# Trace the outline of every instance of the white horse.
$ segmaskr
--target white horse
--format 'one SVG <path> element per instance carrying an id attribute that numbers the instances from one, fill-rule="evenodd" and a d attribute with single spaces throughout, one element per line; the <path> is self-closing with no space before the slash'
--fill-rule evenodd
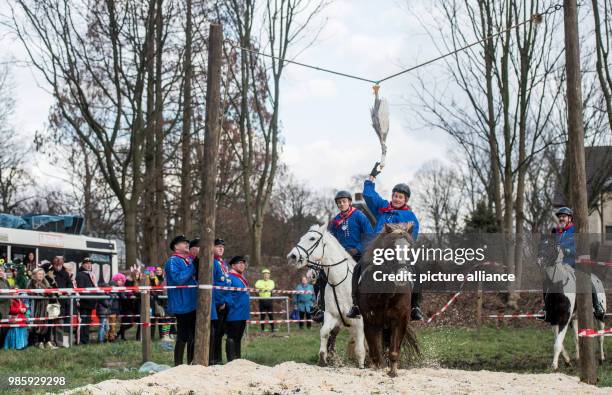
<path id="1" fill-rule="evenodd" d="M 570 364 L 570 357 L 564 347 L 564 341 L 566 333 L 570 324 L 573 328 L 576 354 L 576 360 L 579 360 L 579 348 L 578 321 L 576 311 L 576 276 L 574 268 L 568 265 L 562 263 L 563 255 L 559 252 L 555 263 L 544 268 L 545 274 L 552 289 L 546 289 L 550 314 L 547 310 L 547 318 L 551 324 L 555 337 L 553 359 L 551 366 L 553 370 L 558 370 L 558 364 L 559 356 L 562 355 L 566 363 Z M 599 303 L 603 305 L 605 311 L 606 301 L 606 297 L 603 285 L 600 279 L 595 275 L 591 273 L 591 278 L 592 284 L 595 288 L 595 294 Z M 604 336 L 599 336 L 600 362 L 605 361 L 604 347 L 603 349 Z M 603 330 L 605 325 L 604 321 L 597 320 L 599 330 Z"/>
<path id="2" fill-rule="evenodd" d="M 362 318 L 352 319 L 345 316 L 352 305 L 351 290 L 351 279 L 352 271 L 356 263 L 340 244 L 335 237 L 328 232 L 327 223 L 322 225 L 313 225 L 301 238 L 298 243 L 287 255 L 288 262 L 298 268 L 307 267 L 322 269 L 328 278 L 325 294 L 325 307 L 324 322 L 320 332 L 319 364 L 324 367 L 328 361 L 328 342 L 331 331 L 342 326 L 346 326 L 355 345 L 355 353 L 359 368 L 364 367 L 366 353 L 365 348 L 365 339 L 363 327 L 363 322 Z"/>

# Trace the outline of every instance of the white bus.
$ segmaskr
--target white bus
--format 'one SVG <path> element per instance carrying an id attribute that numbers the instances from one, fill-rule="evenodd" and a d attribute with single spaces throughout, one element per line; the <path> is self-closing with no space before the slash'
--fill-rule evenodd
<path id="1" fill-rule="evenodd" d="M 12 262 L 16 260 L 25 261 L 27 256 L 32 251 L 35 255 L 38 265 L 45 261 L 52 261 L 54 256 L 63 256 L 66 263 L 75 263 L 69 265 L 74 272 L 77 268 L 76 266 L 86 257 L 90 257 L 94 263 L 94 273 L 98 279 L 103 279 L 106 283 L 110 282 L 112 275 L 118 272 L 117 240 L 113 240 L 97 238 L 87 236 L 30 230 L 26 230 L 0 227 L 0 257 L 6 262 Z"/>

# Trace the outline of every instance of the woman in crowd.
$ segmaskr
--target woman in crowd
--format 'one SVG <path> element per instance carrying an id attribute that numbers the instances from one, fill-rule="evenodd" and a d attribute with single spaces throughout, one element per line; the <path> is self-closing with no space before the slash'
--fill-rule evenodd
<path id="1" fill-rule="evenodd" d="M 309 283 L 307 277 L 303 276 L 301 279 L 301 283 L 296 286 L 296 290 L 304 293 L 294 295 L 294 301 L 295 307 L 298 311 L 300 320 L 311 320 L 312 309 L 315 301 L 314 290 L 313 285 Z M 304 322 L 299 322 L 299 328 L 303 329 Z M 307 323 L 307 328 L 310 329 L 311 327 L 311 322 L 309 321 Z"/>
<path id="2" fill-rule="evenodd" d="M 35 258 L 35 253 L 33 252 L 29 252 L 24 262 L 22 263 L 26 266 L 26 271 L 31 274 L 38 266 L 38 265 Z"/>
<path id="3" fill-rule="evenodd" d="M 98 343 L 104 343 L 106 336 L 107 332 L 109 332 L 109 319 L 110 311 L 111 299 L 98 299 L 95 309 L 99 320 L 98 337 Z M 110 286 L 101 280 L 98 284 L 99 287 L 105 287 Z"/>
<path id="4" fill-rule="evenodd" d="M 13 327 L 8 329 L 4 342 L 4 350 L 15 349 L 19 350 L 26 348 L 28 344 L 28 328 L 24 326 L 25 327 Z M 24 299 L 19 298 L 17 299 L 12 299 L 10 304 L 9 317 L 11 319 L 17 321 L 17 323 L 27 323 L 27 319 L 29 315 L 28 311 L 28 307 Z M 19 296 L 27 296 L 24 292 Z"/>
<path id="5" fill-rule="evenodd" d="M 118 293 L 110 293 L 111 298 L 110 301 L 109 313 L 108 317 L 109 329 L 106 336 L 106 341 L 113 342 L 117 337 L 117 326 L 118 316 L 120 313 L 120 307 L 122 299 L 125 299 L 129 294 L 122 292 Z M 120 273 L 116 273 L 111 279 L 110 286 L 116 286 L 121 287 L 125 286 L 126 278 L 124 274 Z"/>
<path id="6" fill-rule="evenodd" d="M 51 349 L 57 349 L 50 341 L 51 331 L 49 326 L 34 326 L 31 331 L 34 344 L 38 347 L 42 349 L 46 348 Z M 31 315 L 33 318 L 42 319 L 34 321 L 37 324 L 44 324 L 49 323 L 43 319 L 48 317 L 47 307 L 51 303 L 57 303 L 57 299 L 33 299 L 31 307 Z M 35 289 L 47 289 L 51 287 L 47 280 L 43 268 L 36 268 L 32 273 L 32 279 L 26 288 Z"/>

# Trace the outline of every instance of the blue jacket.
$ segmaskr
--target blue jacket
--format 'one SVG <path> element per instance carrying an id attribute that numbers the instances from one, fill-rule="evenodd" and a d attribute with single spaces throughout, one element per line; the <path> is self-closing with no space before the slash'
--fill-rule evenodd
<path id="1" fill-rule="evenodd" d="M 166 279 L 167 285 L 197 285 L 195 278 L 195 266 L 190 258 L 183 258 L 176 255 L 171 255 L 164 266 L 166 274 Z M 172 288 L 167 290 L 168 302 L 167 309 L 169 313 L 176 314 L 184 314 L 196 310 L 197 300 L 197 287 L 191 288 Z"/>
<path id="2" fill-rule="evenodd" d="M 227 266 L 215 257 L 213 265 L 213 286 L 231 286 L 231 281 L 228 275 Z M 216 289 L 213 289 L 212 294 L 211 319 L 215 321 L 218 317 L 216 308 L 228 303 L 227 300 L 229 291 Z"/>
<path id="3" fill-rule="evenodd" d="M 294 294 L 294 302 L 299 312 L 305 312 L 310 313 L 314 304 L 315 300 L 314 290 L 313 285 L 309 284 L 304 285 L 301 283 L 294 288 L 298 291 L 309 291 L 312 293 L 306 294 Z"/>
<path id="4" fill-rule="evenodd" d="M 228 291 L 228 295 L 227 299 L 229 307 L 226 321 L 241 321 L 250 319 L 250 297 L 248 292 L 244 291 Z M 248 284 L 246 284 L 234 273 L 230 272 L 228 276 L 230 279 L 232 287 L 244 288 L 248 288 Z"/>
<path id="5" fill-rule="evenodd" d="M 415 241 L 417 239 L 419 230 L 419 223 L 414 213 L 410 210 L 393 210 L 386 212 L 379 211 L 389 206 L 389 202 L 381 197 L 375 190 L 375 184 L 371 181 L 365 180 L 364 184 L 363 195 L 367 205 L 376 218 L 376 225 L 374 229 L 374 233 L 377 234 L 381 231 L 385 223 L 399 223 L 414 222 L 412 236 Z"/>
<path id="6" fill-rule="evenodd" d="M 359 210 L 355 209 L 354 213 L 345 221 L 339 225 L 341 214 L 337 214 L 329 225 L 329 230 L 340 243 L 346 251 L 354 248 L 363 254 L 364 246 L 363 244 L 373 232 L 372 226 L 364 213 Z"/>
<path id="7" fill-rule="evenodd" d="M 562 250 L 564 256 L 563 263 L 575 267 L 576 262 L 576 250 L 574 234 L 574 223 L 567 227 L 563 229 L 553 228 L 552 233 L 555 234 L 556 240 L 558 244 Z"/>

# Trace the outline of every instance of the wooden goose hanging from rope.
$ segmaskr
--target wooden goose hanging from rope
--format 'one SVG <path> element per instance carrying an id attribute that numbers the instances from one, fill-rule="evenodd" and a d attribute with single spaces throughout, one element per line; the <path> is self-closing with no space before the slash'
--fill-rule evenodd
<path id="1" fill-rule="evenodd" d="M 374 105 L 371 109 L 372 125 L 379 139 L 381 147 L 381 156 L 379 168 L 382 169 L 385 165 L 387 149 L 386 140 L 389 129 L 389 117 L 388 104 L 386 100 L 379 98 L 378 92 L 380 87 L 378 84 L 373 87 L 375 98 Z"/>

